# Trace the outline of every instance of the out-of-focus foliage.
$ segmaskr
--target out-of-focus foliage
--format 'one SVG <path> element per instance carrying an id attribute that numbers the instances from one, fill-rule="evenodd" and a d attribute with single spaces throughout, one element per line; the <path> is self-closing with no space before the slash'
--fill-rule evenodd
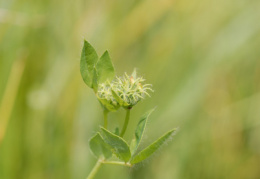
<path id="1" fill-rule="evenodd" d="M 92 91 L 82 81 L 79 68 L 80 56 L 84 37 L 94 46 L 98 54 L 108 50 L 119 76 L 126 72 L 130 73 L 134 67 L 152 84 L 155 91 L 150 98 L 139 104 L 133 109 L 126 137 L 127 142 L 131 139 L 139 118 L 143 112 L 153 107 L 158 106 L 149 119 L 149 130 L 145 133 L 141 147 L 147 146 L 165 131 L 175 127 L 181 128 L 172 142 L 142 165 L 131 170 L 126 167 L 103 165 L 96 178 L 153 179 L 163 178 L 168 179 L 176 178 L 181 179 L 191 178 L 196 179 L 208 178 L 213 179 L 239 179 L 249 178 L 255 179 L 260 177 L 260 132 L 259 128 L 260 108 L 260 0 L 199 0 L 195 1 L 185 0 L 130 0 L 90 1 L 76 0 L 72 1 L 54 0 L 1 0 L 0 5 L 0 179 L 7 179 L 53 179 L 82 179 L 86 177 L 96 160 L 88 149 L 88 140 L 98 129 L 98 125 L 102 124 L 102 110 Z M 110 130 L 123 126 L 124 112 L 121 108 L 119 114 L 112 113 L 108 116 Z M 147 136 L 152 140 L 145 140 Z"/>

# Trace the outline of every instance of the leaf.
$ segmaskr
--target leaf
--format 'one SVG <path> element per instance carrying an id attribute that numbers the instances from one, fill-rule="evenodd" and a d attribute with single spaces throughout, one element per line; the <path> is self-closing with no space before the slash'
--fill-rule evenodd
<path id="1" fill-rule="evenodd" d="M 168 139 L 173 135 L 176 130 L 177 129 L 174 129 L 170 131 L 165 134 L 149 146 L 140 152 L 135 156 L 131 159 L 130 163 L 133 164 L 139 163 L 140 162 L 146 159 L 159 149 L 167 140 Z"/>
<path id="2" fill-rule="evenodd" d="M 104 141 L 108 144 L 109 144 L 112 149 L 112 152 L 120 159 L 126 162 L 131 158 L 131 155 L 130 150 L 128 145 L 124 139 L 116 135 L 105 129 L 101 127 L 102 137 L 103 135 Z"/>
<path id="3" fill-rule="evenodd" d="M 95 93 L 97 93 L 98 89 L 98 76 L 97 71 L 95 66 L 93 72 L 93 77 L 92 86 Z"/>
<path id="4" fill-rule="evenodd" d="M 96 66 L 97 74 L 97 80 L 98 84 L 101 83 L 102 83 L 108 80 L 110 81 L 114 79 L 115 73 L 114 68 L 110 57 L 108 51 L 105 51 L 103 55 L 101 57 L 97 62 Z"/>
<path id="5" fill-rule="evenodd" d="M 106 159 L 110 158 L 112 155 L 112 153 L 109 145 L 105 143 L 103 139 L 99 133 L 96 134 L 96 135 L 89 140 L 89 145 L 92 152 L 97 158 L 104 157 Z"/>
<path id="6" fill-rule="evenodd" d="M 138 148 L 139 145 L 142 139 L 147 122 L 147 120 L 150 115 L 155 109 L 156 108 L 153 108 L 142 116 L 137 126 L 135 131 L 135 135 L 132 141 L 130 147 L 132 155 L 133 154 L 135 153 Z"/>
<path id="7" fill-rule="evenodd" d="M 91 88 L 93 88 L 93 73 L 95 65 L 96 64 L 98 60 L 98 56 L 94 48 L 85 40 L 84 39 L 84 44 L 81 55 L 80 66 L 80 71 L 84 82 Z"/>

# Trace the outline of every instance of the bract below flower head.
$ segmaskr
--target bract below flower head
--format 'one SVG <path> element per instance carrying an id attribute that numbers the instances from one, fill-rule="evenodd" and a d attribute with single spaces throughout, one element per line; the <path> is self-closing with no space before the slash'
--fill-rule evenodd
<path id="1" fill-rule="evenodd" d="M 110 82 L 108 81 L 104 83 L 98 85 L 98 89 L 96 95 L 98 99 L 104 108 L 108 110 L 109 111 L 115 111 L 120 107 L 118 102 L 115 99 L 112 94 L 112 91 L 110 86 Z"/>
<path id="2" fill-rule="evenodd" d="M 126 74 L 122 77 L 116 77 L 116 81 L 115 79 L 111 84 L 112 94 L 114 98 L 119 104 L 121 106 L 125 108 L 131 108 L 135 105 L 141 100 L 148 96 L 150 97 L 148 91 L 153 91 L 151 88 L 152 84 L 142 84 L 145 80 L 144 78 L 140 77 L 136 77 L 136 73 L 135 70 L 131 76 L 129 76 L 125 73 Z"/>

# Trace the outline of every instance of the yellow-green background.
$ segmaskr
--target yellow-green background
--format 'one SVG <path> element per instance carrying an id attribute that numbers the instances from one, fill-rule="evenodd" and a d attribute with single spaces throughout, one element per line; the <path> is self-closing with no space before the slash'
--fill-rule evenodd
<path id="1" fill-rule="evenodd" d="M 102 124 L 102 110 L 92 91 L 83 83 L 79 70 L 79 60 L 84 37 L 96 48 L 99 55 L 108 50 L 119 76 L 126 72 L 130 73 L 136 66 L 140 75 L 144 76 L 148 83 L 152 83 L 155 91 L 152 96 L 133 108 L 125 140 L 130 140 L 140 116 L 152 107 L 157 106 L 156 111 L 151 115 L 142 145 L 143 148 L 170 128 L 179 127 L 179 133 L 157 153 L 142 164 L 132 169 L 118 166 L 102 166 L 96 178 L 103 179 L 260 179 L 260 0 L 109 0 L 94 0 L 88 1 L 76 0 L 0 0 L 0 179 L 85 179 L 96 160 L 89 151 L 88 140 Z M 122 126 L 125 111 L 121 109 L 118 113 L 109 115 L 109 126 L 112 131 L 115 126 Z"/>

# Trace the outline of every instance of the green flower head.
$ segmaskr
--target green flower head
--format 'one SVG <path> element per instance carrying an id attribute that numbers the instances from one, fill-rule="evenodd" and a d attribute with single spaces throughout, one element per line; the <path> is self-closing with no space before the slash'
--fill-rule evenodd
<path id="1" fill-rule="evenodd" d="M 152 84 L 144 84 L 142 83 L 146 80 L 142 77 L 137 77 L 136 75 L 136 71 L 134 70 L 133 74 L 129 77 L 125 72 L 125 75 L 121 77 L 117 77 L 111 82 L 109 82 L 103 83 L 99 85 L 97 95 L 102 104 L 107 108 L 115 109 L 116 110 L 119 106 L 130 109 L 147 96 L 150 96 L 148 92 L 154 92 L 151 88 Z M 109 106 L 105 105 L 109 104 Z"/>
<path id="2" fill-rule="evenodd" d="M 151 97 L 150 96 L 148 92 L 149 91 L 153 92 L 153 90 L 151 88 L 152 85 L 150 84 L 144 84 L 142 83 L 146 80 L 142 77 L 136 77 L 136 73 L 134 70 L 134 73 L 130 76 L 129 76 L 125 73 L 126 74 L 122 77 L 117 77 L 115 81 L 112 83 L 112 87 L 111 85 L 113 95 L 117 100 L 120 105 L 121 106 L 125 108 L 131 108 L 147 96 Z"/>
<path id="3" fill-rule="evenodd" d="M 113 97 L 110 82 L 108 81 L 104 82 L 106 83 L 102 83 L 98 85 L 97 95 L 96 93 L 96 95 L 98 99 L 104 108 L 110 111 L 115 111 L 120 107 L 119 104 L 115 98 Z"/>

